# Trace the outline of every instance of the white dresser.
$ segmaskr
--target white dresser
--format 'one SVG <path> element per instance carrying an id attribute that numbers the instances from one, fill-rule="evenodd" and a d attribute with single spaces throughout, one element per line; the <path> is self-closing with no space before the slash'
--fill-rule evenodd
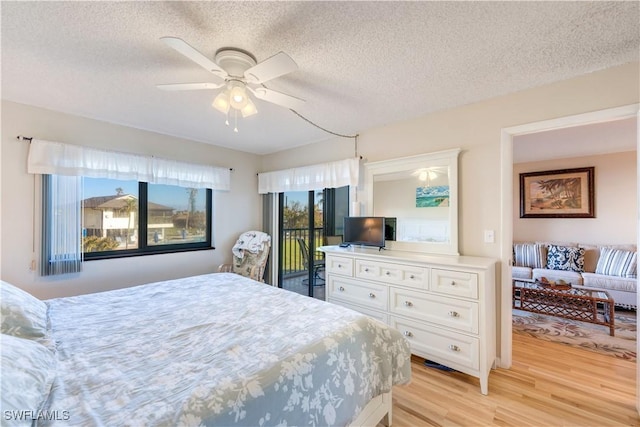
<path id="1" fill-rule="evenodd" d="M 400 251 L 380 251 L 370 248 L 326 246 L 318 249 L 326 254 L 327 301 L 356 310 L 375 318 L 401 331 L 410 342 L 413 354 L 479 378 L 482 395 L 488 393 L 488 376 L 494 365 L 496 354 L 495 277 L 496 263 L 494 259 L 463 256 L 430 255 Z"/>

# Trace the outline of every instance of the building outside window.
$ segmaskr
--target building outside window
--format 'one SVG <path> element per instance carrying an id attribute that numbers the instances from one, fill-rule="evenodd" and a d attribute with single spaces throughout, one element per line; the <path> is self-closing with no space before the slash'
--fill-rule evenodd
<path id="1" fill-rule="evenodd" d="M 114 257 L 119 255 L 174 251 L 210 247 L 211 239 L 211 190 L 190 188 L 167 185 L 140 183 L 136 181 L 124 181 L 112 179 L 92 178 L 84 178 L 82 208 L 83 230 L 83 250 L 86 259 L 101 258 L 107 255 Z"/>

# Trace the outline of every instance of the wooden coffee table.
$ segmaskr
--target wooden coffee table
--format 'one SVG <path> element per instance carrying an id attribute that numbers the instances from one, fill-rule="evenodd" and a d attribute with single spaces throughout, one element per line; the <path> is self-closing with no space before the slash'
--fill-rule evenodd
<path id="1" fill-rule="evenodd" d="M 608 326 L 610 330 L 610 335 L 614 337 L 614 300 L 605 290 L 580 286 L 572 286 L 568 289 L 562 289 L 545 286 L 539 282 L 527 282 L 513 279 L 513 308 L 543 314 L 601 325 Z M 599 303 L 602 308 L 598 307 Z"/>

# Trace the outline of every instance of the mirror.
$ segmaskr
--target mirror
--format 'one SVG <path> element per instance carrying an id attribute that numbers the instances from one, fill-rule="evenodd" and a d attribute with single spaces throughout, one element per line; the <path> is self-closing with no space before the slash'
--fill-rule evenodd
<path id="1" fill-rule="evenodd" d="M 400 250 L 430 253 L 458 255 L 458 187 L 457 166 L 460 149 L 444 151 L 365 164 L 365 181 L 367 209 L 367 215 L 387 217 L 386 232 L 386 248 Z"/>

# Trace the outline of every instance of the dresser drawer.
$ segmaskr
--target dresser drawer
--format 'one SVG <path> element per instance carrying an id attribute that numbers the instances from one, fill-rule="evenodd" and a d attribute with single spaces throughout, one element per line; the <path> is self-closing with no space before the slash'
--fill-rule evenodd
<path id="1" fill-rule="evenodd" d="M 369 308 L 348 303 L 338 299 L 331 299 L 331 298 L 327 301 L 347 308 L 348 308 L 361 313 L 377 320 L 383 323 L 388 324 L 389 320 L 389 315 L 385 312 L 380 312 Z"/>
<path id="2" fill-rule="evenodd" d="M 388 304 L 388 289 L 385 285 L 372 283 L 336 276 L 328 276 L 328 299 L 333 301 L 333 299 L 347 302 L 378 310 L 387 311 Z"/>
<path id="3" fill-rule="evenodd" d="M 428 268 L 416 267 L 411 266 L 356 259 L 355 267 L 355 276 L 359 278 L 374 280 L 380 281 L 384 283 L 395 284 L 406 286 L 418 289 L 428 289 Z"/>
<path id="4" fill-rule="evenodd" d="M 479 370 L 479 340 L 478 338 L 456 333 L 436 327 L 391 316 L 390 319 L 390 325 L 400 331 L 407 339 L 411 345 L 412 353 L 425 358 L 430 359 L 448 366 L 449 362 L 454 367 L 462 367 L 474 370 Z"/>
<path id="5" fill-rule="evenodd" d="M 325 263 L 326 273 L 334 274 L 338 274 L 346 276 L 353 276 L 353 259 L 344 257 L 333 256 L 327 255 L 325 259 Z"/>
<path id="6" fill-rule="evenodd" d="M 478 314 L 479 310 L 478 302 L 450 298 L 391 287 L 390 290 L 390 311 L 391 313 L 456 329 L 460 331 L 477 334 L 479 321 Z"/>
<path id="7" fill-rule="evenodd" d="M 471 273 L 438 269 L 433 268 L 431 271 L 431 285 L 430 290 L 440 293 L 448 295 L 478 299 L 478 275 L 475 273 Z"/>

